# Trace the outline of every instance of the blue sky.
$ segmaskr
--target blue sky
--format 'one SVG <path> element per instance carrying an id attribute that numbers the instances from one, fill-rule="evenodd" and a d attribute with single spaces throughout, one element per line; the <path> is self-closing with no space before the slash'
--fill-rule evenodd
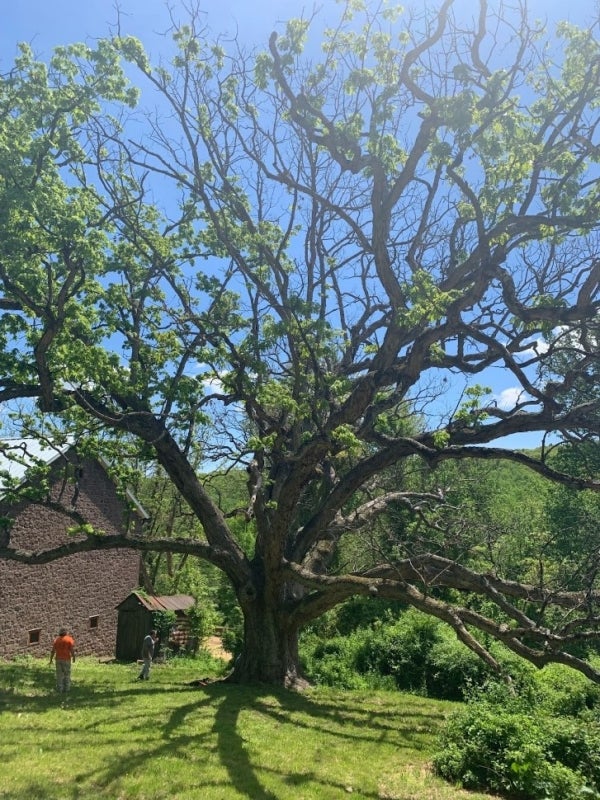
<path id="1" fill-rule="evenodd" d="M 2 62 L 6 63 L 14 55 L 16 42 L 24 40 L 33 44 L 36 53 L 46 56 L 54 45 L 96 38 L 106 34 L 116 18 L 114 0 L 13 0 L 6 0 L 0 34 Z M 303 9 L 312 7 L 296 0 L 224 0 L 220 2 L 210 0 L 200 4 L 206 13 L 207 22 L 215 33 L 238 34 L 248 42 L 265 43 L 277 22 L 299 14 Z M 155 53 L 160 46 L 160 35 L 170 24 L 164 0 L 119 0 L 122 16 L 122 31 L 139 37 Z M 168 3 L 175 10 L 175 17 L 186 19 L 180 0 Z M 336 9 L 335 0 L 325 0 L 319 5 Z"/>
<path id="2" fill-rule="evenodd" d="M 107 35 L 116 22 L 115 0 L 5 0 L 0 31 L 0 71 L 6 71 L 13 61 L 18 41 L 29 41 L 38 57 L 48 58 L 54 46 L 77 41 L 92 43 L 94 39 Z M 316 5 L 328 19 L 334 20 L 339 12 L 337 0 L 218 0 L 205 0 L 200 6 L 206 14 L 206 23 L 215 34 L 234 35 L 249 45 L 265 46 L 270 33 L 289 17 L 309 14 Z M 169 26 L 169 18 L 164 0 L 117 0 L 121 11 L 121 33 L 139 36 L 156 61 L 167 46 L 162 34 Z M 529 0 L 530 15 L 534 18 L 546 19 L 551 30 L 559 19 L 566 19 L 583 26 L 599 13 L 599 0 L 572 0 L 571 4 L 560 0 Z M 508 372 L 497 368 L 476 382 L 492 386 L 497 402 L 514 400 L 514 381 Z M 477 3 L 473 0 L 456 0 L 457 12 L 469 18 L 477 13 Z M 175 19 L 185 19 L 184 3 L 179 0 L 169 0 Z M 406 0 L 405 5 L 438 7 L 442 0 Z M 537 436 L 520 437 L 519 446 L 533 446 L 539 441 Z M 490 0 L 491 8 L 500 0 Z"/>
<path id="3" fill-rule="evenodd" d="M 114 0 L 4 0 L 2 11 L 2 23 L 0 27 L 0 69 L 12 61 L 17 41 L 29 41 L 40 56 L 46 56 L 55 45 L 84 40 L 92 40 L 107 33 L 116 16 Z M 213 31 L 231 34 L 238 33 L 247 43 L 265 44 L 269 34 L 278 23 L 291 17 L 310 12 L 314 6 L 323 9 L 324 13 L 333 17 L 338 7 L 335 0 L 235 0 L 205 0 L 200 7 L 205 10 L 207 21 Z M 122 13 L 123 31 L 137 36 L 156 53 L 160 45 L 159 33 L 165 30 L 169 23 L 164 0 L 118 0 Z M 583 25 L 591 18 L 598 5 L 597 0 L 574 0 L 570 3 L 560 0 L 528 0 L 532 17 L 548 19 L 550 23 L 566 18 Z M 472 16 L 476 8 L 475 0 L 456 0 L 459 13 Z M 437 7 L 438 2 L 430 0 L 405 0 L 404 5 Z M 175 15 L 185 16 L 182 0 L 170 0 L 169 5 L 175 9 Z M 490 6 L 497 4 L 499 0 L 491 0 Z"/>

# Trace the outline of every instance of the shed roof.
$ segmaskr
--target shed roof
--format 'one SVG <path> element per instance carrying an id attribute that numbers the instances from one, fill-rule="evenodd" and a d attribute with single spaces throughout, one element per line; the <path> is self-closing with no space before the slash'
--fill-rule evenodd
<path id="1" fill-rule="evenodd" d="M 116 608 L 119 608 L 128 598 L 134 596 L 148 611 L 163 611 L 167 610 L 174 611 L 184 611 L 192 607 L 195 602 L 195 598 L 189 595 L 174 595 L 164 596 L 148 595 L 137 592 L 133 592 Z"/>

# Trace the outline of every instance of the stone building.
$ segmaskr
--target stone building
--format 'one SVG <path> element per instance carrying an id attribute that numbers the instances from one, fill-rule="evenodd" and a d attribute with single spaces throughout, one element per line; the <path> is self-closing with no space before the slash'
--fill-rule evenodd
<path id="1" fill-rule="evenodd" d="M 80 655 L 115 656 L 118 616 L 117 607 L 140 583 L 140 554 L 132 549 L 81 552 L 46 564 L 26 565 L 0 557 L 0 658 L 20 655 L 47 656 L 60 626 L 65 625 L 73 635 Z M 83 521 L 107 537 L 140 527 L 146 514 L 132 496 L 120 497 L 103 464 L 94 460 L 80 459 L 72 448 L 53 449 L 5 441 L 1 446 L 5 452 L 18 453 L 21 445 L 23 454 L 18 463 L 2 459 L 0 466 L 4 475 L 24 487 L 35 488 L 36 479 L 27 468 L 32 462 L 49 464 L 48 488 L 36 497 L 8 501 L 7 482 L 0 503 L 1 536 L 11 548 L 30 551 L 44 550 L 72 540 L 75 521 L 71 512 L 75 511 Z"/>

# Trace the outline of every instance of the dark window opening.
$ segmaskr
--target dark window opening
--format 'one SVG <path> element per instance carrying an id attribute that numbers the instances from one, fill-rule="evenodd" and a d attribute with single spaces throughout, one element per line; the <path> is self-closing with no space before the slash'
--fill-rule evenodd
<path id="1" fill-rule="evenodd" d="M 98 628 L 99 622 L 99 616 L 91 616 L 89 619 L 89 625 L 90 629 L 93 629 Z"/>
<path id="2" fill-rule="evenodd" d="M 35 630 L 30 630 L 28 635 L 29 637 L 29 644 L 39 644 L 40 640 L 41 629 L 33 629 Z"/>

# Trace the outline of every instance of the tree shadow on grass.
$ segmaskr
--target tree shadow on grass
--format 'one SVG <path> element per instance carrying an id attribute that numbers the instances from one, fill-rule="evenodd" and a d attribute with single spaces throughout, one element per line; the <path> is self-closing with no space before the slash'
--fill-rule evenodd
<path id="1" fill-rule="evenodd" d="M 67 696 L 58 692 L 55 683 L 54 671 L 44 671 L 34 667 L 20 672 L 18 686 L 7 686 L 6 681 L 0 682 L 0 709 L 15 714 L 22 712 L 32 714 L 54 709 L 61 705 L 66 705 L 73 710 L 91 709 L 92 713 L 120 708 L 124 709 L 128 720 L 133 719 L 131 712 L 131 699 L 145 695 L 156 698 L 161 695 L 171 697 L 175 691 L 172 684 L 167 685 L 138 683 L 134 680 L 105 684 L 73 681 Z M 147 719 L 148 714 L 145 708 L 141 712 Z M 102 720 L 107 720 L 105 715 Z"/>
<path id="2" fill-rule="evenodd" d="M 204 748 L 216 749 L 220 766 L 228 776 L 222 787 L 225 798 L 228 788 L 254 800 L 277 800 L 277 795 L 264 784 L 268 776 L 290 790 L 302 793 L 302 787 L 321 787 L 323 792 L 344 795 L 347 789 L 334 778 L 324 777 L 312 761 L 293 768 L 289 763 L 272 764 L 251 755 L 261 743 L 253 740 L 250 747 L 244 736 L 244 725 L 240 718 L 245 711 L 254 712 L 275 730 L 289 725 L 312 741 L 314 736 L 325 736 L 345 747 L 360 743 L 386 743 L 396 748 L 406 748 L 414 751 L 422 748 L 421 735 L 439 726 L 445 715 L 411 703 L 408 714 L 399 726 L 397 715 L 390 716 L 389 709 L 382 705 L 381 712 L 371 703 L 361 704 L 356 695 L 340 695 L 333 700 L 266 687 L 249 687 L 217 682 L 200 687 L 163 685 L 158 681 L 149 684 L 119 682 L 78 683 L 74 673 L 73 707 L 87 706 L 99 709 L 130 705 L 130 695 L 173 695 L 173 706 L 166 716 L 152 722 L 162 734 L 128 754 L 111 755 L 92 775 L 86 775 L 85 788 L 73 786 L 69 794 L 61 795 L 47 791 L 47 798 L 83 798 L 90 785 L 98 787 L 98 795 L 105 797 L 124 774 L 147 770 L 152 762 L 162 758 L 189 760 L 192 753 L 202 754 Z M 6 689 L 2 702 L 10 710 L 43 711 L 57 706 L 57 698 L 54 688 L 54 671 L 45 664 L 17 664 L 1 673 Z M 199 793 L 215 788 L 213 773 L 203 768 L 200 755 L 197 771 L 193 770 L 193 784 L 181 789 Z M 136 719 L 128 717 L 131 730 L 142 730 L 149 724 L 147 713 L 140 711 Z M 106 722 L 92 718 L 84 724 L 87 733 Z M 192 716 L 207 724 L 204 730 L 199 729 Z M 362 790 L 359 795 L 367 798 L 379 796 Z M 24 793 L 13 800 L 22 800 L 35 795 Z"/>
<path id="3" fill-rule="evenodd" d="M 289 763 L 276 764 L 256 763 L 244 734 L 239 715 L 251 710 L 274 721 L 277 727 L 288 725 L 305 730 L 307 737 L 324 734 L 350 747 L 358 742 L 392 741 L 394 746 L 416 750 L 421 748 L 413 735 L 413 727 L 422 716 L 422 726 L 432 727 L 431 714 L 410 715 L 410 724 L 400 727 L 389 720 L 389 712 L 384 708 L 379 712 L 358 708 L 350 702 L 322 703 L 307 696 L 268 687 L 242 687 L 231 684 L 214 683 L 200 688 L 183 687 L 178 691 L 172 687 L 152 687 L 155 692 L 176 692 L 180 700 L 162 724 L 162 741 L 149 741 L 145 749 L 114 759 L 90 778 L 96 786 L 101 787 L 103 794 L 125 774 L 147 769 L 150 763 L 159 763 L 163 759 L 181 758 L 188 760 L 192 752 L 202 753 L 204 747 L 213 749 L 215 741 L 220 765 L 226 772 L 227 780 L 221 787 L 226 798 L 228 788 L 254 800 L 277 800 L 284 795 L 273 793 L 259 776 L 269 775 L 295 793 L 309 786 L 345 795 L 347 787 L 336 780 L 326 779 L 308 763 L 294 770 Z M 203 767 L 200 757 L 196 776 L 186 788 L 190 792 L 200 793 L 216 788 L 211 776 Z M 198 731 L 191 718 L 207 707 L 211 709 L 206 732 Z M 376 800 L 381 795 L 361 789 L 359 796 Z M 181 702 L 183 692 L 190 698 L 188 702 Z M 186 796 L 177 794 L 177 787 L 173 787 L 174 796 Z"/>
<path id="4" fill-rule="evenodd" d="M 25 660 L 21 661 L 17 660 L 2 664 L 0 688 L 0 711 L 23 712 L 41 712 L 52 709 L 66 701 L 67 705 L 98 707 L 116 705 L 122 702 L 128 695 L 138 692 L 142 687 L 124 684 L 111 684 L 91 683 L 87 680 L 78 680 L 76 663 L 72 670 L 71 689 L 66 697 L 57 691 L 54 665 L 50 666 L 47 661 L 42 659 L 35 661 Z M 169 691 L 165 686 L 164 691 Z"/>
<path id="5" fill-rule="evenodd" d="M 0 689 L 0 711 L 44 710 L 54 707 L 57 701 L 55 670 L 54 666 L 50 667 L 46 662 L 34 663 L 16 660 L 2 665 Z"/>
<path id="6" fill-rule="evenodd" d="M 217 737 L 217 745 L 221 764 L 226 769 L 230 783 L 239 793 L 257 800 L 277 800 L 277 796 L 262 785 L 257 774 L 257 767 L 252 762 L 239 723 L 240 712 L 252 710 L 270 718 L 279 725 L 288 725 L 304 729 L 308 735 L 322 734 L 339 739 L 350 747 L 358 742 L 380 742 L 385 739 L 393 741 L 394 746 L 421 750 L 418 729 L 429 732 L 443 721 L 444 713 L 432 714 L 428 711 L 412 712 L 406 724 L 400 727 L 391 720 L 385 708 L 380 712 L 358 707 L 350 699 L 333 704 L 320 702 L 302 694 L 265 687 L 250 688 L 221 683 L 203 688 L 205 698 L 201 703 L 209 702 L 216 708 L 213 730 Z M 283 784 L 298 788 L 309 783 L 318 783 L 323 780 L 309 767 L 293 773 L 287 764 L 278 769 L 261 765 L 259 770 L 278 776 Z M 165 726 L 165 737 L 175 737 L 186 724 L 186 716 L 198 710 L 199 702 L 194 701 L 173 711 Z M 347 786 L 328 781 L 327 786 L 345 793 Z M 378 798 L 378 793 L 368 794 L 363 790 L 360 796 Z"/>

